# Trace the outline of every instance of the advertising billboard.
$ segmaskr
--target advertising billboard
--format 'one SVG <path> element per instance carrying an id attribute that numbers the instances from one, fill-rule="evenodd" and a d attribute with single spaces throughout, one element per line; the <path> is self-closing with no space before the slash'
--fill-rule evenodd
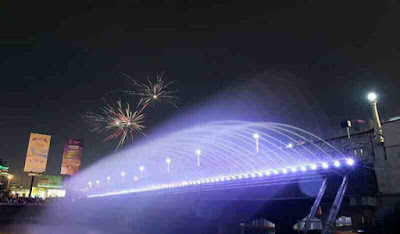
<path id="1" fill-rule="evenodd" d="M 43 175 L 39 177 L 37 187 L 42 188 L 62 188 L 63 178 L 62 176 L 48 175 Z"/>
<path id="2" fill-rule="evenodd" d="M 49 135 L 39 134 L 35 133 L 31 133 L 30 136 L 28 148 L 26 158 L 24 170 L 24 172 L 28 172 L 41 173 L 45 172 L 47 163 L 47 161 L 50 145 L 51 136 Z"/>
<path id="3" fill-rule="evenodd" d="M 68 138 L 65 143 L 63 157 L 62 156 L 61 174 L 64 175 L 72 175 L 78 172 L 80 168 L 81 164 L 81 160 L 83 149 L 83 142 L 84 141 L 70 138 Z"/>

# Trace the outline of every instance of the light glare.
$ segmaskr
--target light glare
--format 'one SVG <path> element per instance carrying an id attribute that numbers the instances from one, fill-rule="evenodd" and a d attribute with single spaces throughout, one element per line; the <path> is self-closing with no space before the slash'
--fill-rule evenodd
<path id="1" fill-rule="evenodd" d="M 376 101 L 377 97 L 377 96 L 374 92 L 371 92 L 367 95 L 367 99 L 372 102 L 375 101 Z"/>
<path id="2" fill-rule="evenodd" d="M 354 165 L 354 160 L 350 158 L 346 160 L 346 163 L 350 166 Z"/>

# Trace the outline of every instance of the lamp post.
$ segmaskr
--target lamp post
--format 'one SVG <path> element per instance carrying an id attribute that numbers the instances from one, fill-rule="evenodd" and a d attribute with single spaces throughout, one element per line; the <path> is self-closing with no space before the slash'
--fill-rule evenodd
<path id="1" fill-rule="evenodd" d="M 201 150 L 199 149 L 197 149 L 195 153 L 196 153 L 197 157 L 197 166 L 200 166 L 200 160 Z"/>
<path id="2" fill-rule="evenodd" d="M 367 98 L 369 101 L 371 105 L 372 109 L 373 121 L 374 125 L 374 129 L 375 139 L 376 143 L 384 143 L 384 140 L 382 128 L 377 108 L 377 95 L 374 93 L 372 92 L 368 94 Z"/>
<path id="3" fill-rule="evenodd" d="M 144 175 L 144 166 L 140 166 L 139 170 L 140 168 L 140 173 L 142 179 Z"/>
<path id="4" fill-rule="evenodd" d="M 167 167 L 167 173 L 170 173 L 170 167 L 171 159 L 169 158 L 166 159 Z"/>
<path id="5" fill-rule="evenodd" d="M 259 134 L 258 133 L 254 133 L 253 136 L 254 140 L 255 138 L 256 144 L 256 151 L 258 154 L 259 150 Z"/>
<path id="6" fill-rule="evenodd" d="M 122 184 L 124 181 L 124 177 L 126 173 L 123 171 L 121 172 Z"/>

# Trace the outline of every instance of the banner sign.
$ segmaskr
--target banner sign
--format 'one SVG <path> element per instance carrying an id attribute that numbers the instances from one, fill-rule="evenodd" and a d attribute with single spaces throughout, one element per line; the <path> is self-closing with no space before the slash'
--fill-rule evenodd
<path id="1" fill-rule="evenodd" d="M 66 175 L 72 175 L 78 172 L 80 168 L 81 164 L 81 160 L 83 148 L 83 141 L 74 139 L 68 138 L 65 143 L 61 169 L 61 174 Z"/>
<path id="2" fill-rule="evenodd" d="M 24 172 L 30 172 L 41 173 L 45 172 L 47 163 L 47 161 L 50 145 L 51 136 L 50 135 L 46 135 L 34 133 L 31 133 L 30 136 L 28 148 L 26 158 L 24 170 Z"/>
<path id="3" fill-rule="evenodd" d="M 37 187 L 44 188 L 61 188 L 62 186 L 63 181 L 63 177 L 62 176 L 44 175 L 39 178 Z"/>

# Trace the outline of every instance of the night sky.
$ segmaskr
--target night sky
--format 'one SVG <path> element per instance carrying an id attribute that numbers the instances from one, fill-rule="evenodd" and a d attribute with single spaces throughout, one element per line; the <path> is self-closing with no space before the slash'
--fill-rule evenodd
<path id="1" fill-rule="evenodd" d="M 83 1 L 0 1 L 0 158 L 7 161 L 18 182 L 23 178 L 24 184 L 28 183 L 27 176 L 22 173 L 30 131 L 53 135 L 46 174 L 59 174 L 65 137 L 84 138 L 83 168 L 113 152 L 117 142 L 103 143 L 104 135 L 93 134 L 81 117 L 86 111 L 95 111 L 102 104 L 101 99 L 106 93 L 130 85 L 119 73 L 123 71 L 139 81 L 164 71 L 168 80 L 177 80 L 173 87 L 179 90 L 178 110 L 170 106 L 157 106 L 148 113 L 146 124 L 148 136 L 159 129 L 171 130 L 192 122 L 219 119 L 236 119 L 283 122 L 306 129 L 326 137 L 340 133 L 339 123 L 345 119 L 369 119 L 370 110 L 365 97 L 368 91 L 375 90 L 379 95 L 379 109 L 383 119 L 400 114 L 399 92 L 400 78 L 400 3 L 396 1 L 226 1 L 219 0 L 211 1 L 198 0 L 185 1 L 162 0 L 156 1 Z"/>

